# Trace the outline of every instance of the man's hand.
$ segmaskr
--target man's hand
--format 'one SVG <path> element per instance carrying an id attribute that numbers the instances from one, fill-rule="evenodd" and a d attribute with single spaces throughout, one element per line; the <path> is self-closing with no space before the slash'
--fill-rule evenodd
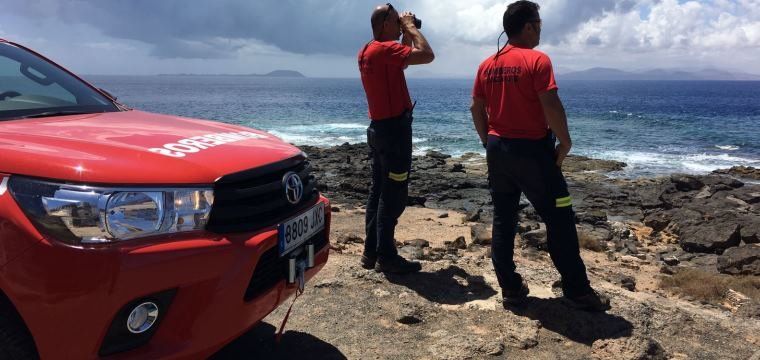
<path id="1" fill-rule="evenodd" d="M 539 95 L 539 98 L 547 123 L 552 131 L 559 141 L 560 144 L 555 148 L 556 162 L 557 166 L 561 167 L 562 163 L 569 152 L 572 145 L 567 123 L 567 120 L 564 108 L 556 90 L 552 90 Z"/>
<path id="2" fill-rule="evenodd" d="M 415 15 L 407 10 L 400 15 L 400 22 L 403 33 L 409 31 L 410 27 L 416 29 L 414 25 L 414 21 Z"/>
<path id="3" fill-rule="evenodd" d="M 561 168 L 564 160 L 566 158 L 570 151 L 571 147 L 571 145 L 563 143 L 560 143 L 556 146 L 555 151 L 556 165 Z"/>
<path id="4" fill-rule="evenodd" d="M 405 65 L 412 65 L 427 64 L 433 61 L 435 57 L 432 49 L 423 35 L 414 25 L 414 14 L 405 10 L 400 16 L 400 26 L 403 32 L 403 38 L 405 42 L 409 38 L 413 44 L 412 47 L 412 52 L 407 59 Z"/>

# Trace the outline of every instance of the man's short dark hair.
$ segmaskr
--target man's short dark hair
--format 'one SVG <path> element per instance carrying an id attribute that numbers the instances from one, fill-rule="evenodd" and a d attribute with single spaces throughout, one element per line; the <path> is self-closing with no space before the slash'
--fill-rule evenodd
<path id="1" fill-rule="evenodd" d="M 512 3 L 508 6 L 503 16 L 503 24 L 504 30 L 509 38 L 520 35 L 525 25 L 531 21 L 535 21 L 539 19 L 539 13 L 540 5 L 530 1 L 521 0 Z"/>

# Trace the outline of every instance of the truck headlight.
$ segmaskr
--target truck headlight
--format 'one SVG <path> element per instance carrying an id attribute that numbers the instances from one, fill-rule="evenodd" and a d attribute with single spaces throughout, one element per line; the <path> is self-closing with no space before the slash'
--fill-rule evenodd
<path id="1" fill-rule="evenodd" d="M 14 176 L 9 180 L 9 189 L 16 201 L 40 231 L 57 239 L 72 244 L 87 244 L 106 243 L 145 237 L 205 229 L 214 200 L 212 188 L 145 188 L 95 187 L 58 183 Z"/>

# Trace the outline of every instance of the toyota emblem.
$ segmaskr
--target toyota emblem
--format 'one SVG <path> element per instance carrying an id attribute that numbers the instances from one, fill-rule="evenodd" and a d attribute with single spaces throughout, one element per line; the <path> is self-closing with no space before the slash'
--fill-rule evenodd
<path id="1" fill-rule="evenodd" d="M 294 205 L 300 202 L 303 195 L 303 183 L 300 177 L 294 172 L 289 172 L 284 175 L 283 180 L 283 185 L 285 192 L 285 196 L 289 203 Z"/>

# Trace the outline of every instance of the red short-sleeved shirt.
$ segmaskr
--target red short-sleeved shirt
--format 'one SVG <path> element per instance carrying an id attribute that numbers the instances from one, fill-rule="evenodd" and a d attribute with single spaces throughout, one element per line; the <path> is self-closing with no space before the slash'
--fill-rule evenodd
<path id="1" fill-rule="evenodd" d="M 362 82 L 367 98 L 370 120 L 381 120 L 401 115 L 404 111 L 410 109 L 412 105 L 403 70 L 404 70 L 406 60 L 412 52 L 412 48 L 394 41 L 381 42 L 373 41 L 359 51 L 358 58 Z"/>
<path id="2" fill-rule="evenodd" d="M 548 56 L 539 51 L 508 45 L 497 58 L 491 56 L 482 63 L 478 70 L 473 90 L 473 98 L 485 99 L 488 116 L 489 134 L 509 138 L 540 139 L 547 135 L 548 127 L 538 95 L 558 88 L 555 81 L 551 62 Z"/>

